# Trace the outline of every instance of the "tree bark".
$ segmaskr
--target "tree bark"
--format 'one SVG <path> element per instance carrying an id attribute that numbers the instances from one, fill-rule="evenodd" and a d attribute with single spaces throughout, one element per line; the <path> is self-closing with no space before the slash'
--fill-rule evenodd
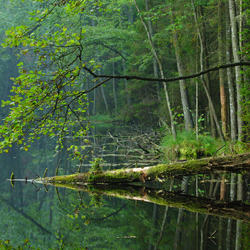
<path id="1" fill-rule="evenodd" d="M 180 162 L 169 164 L 161 164 L 151 167 L 122 169 L 109 171 L 105 171 L 82 173 L 64 176 L 56 176 L 52 177 L 40 178 L 36 179 L 37 182 L 48 183 L 64 183 L 87 184 L 109 184 L 120 183 L 143 182 L 153 180 L 157 180 L 161 181 L 167 178 L 171 178 L 177 176 L 187 176 L 199 174 L 223 173 L 234 172 L 239 173 L 243 173 L 250 170 L 250 153 L 245 153 L 247 154 L 242 154 L 230 156 L 211 158 L 207 158 L 195 160 L 191 160 L 186 162 Z"/>
<path id="2" fill-rule="evenodd" d="M 221 117 L 222 129 L 224 136 L 225 138 L 227 133 L 227 128 L 226 105 L 226 101 L 225 82 L 224 70 L 220 69 L 219 72 L 220 93 L 221 111 Z M 220 0 L 218 6 L 218 19 L 219 17 L 218 26 L 218 60 L 220 65 L 223 64 L 223 55 L 225 54 L 224 50 L 223 35 L 223 29 L 224 25 L 223 23 L 224 17 L 223 19 L 224 7 L 223 2 L 224 1 Z"/>
<path id="3" fill-rule="evenodd" d="M 237 24 L 235 10 L 235 4 L 233 0 L 229 0 L 229 12 L 231 27 L 232 47 L 233 52 L 234 62 L 239 62 L 240 60 L 239 52 L 240 52 L 239 48 L 239 44 L 237 28 Z M 243 137 L 242 130 L 243 123 L 242 118 L 242 106 L 241 101 L 242 103 L 241 90 L 241 80 L 240 67 L 238 66 L 236 67 L 235 68 L 236 86 L 237 104 L 237 115 L 238 135 L 238 140 L 242 142 L 242 135 Z"/>
<path id="4" fill-rule="evenodd" d="M 179 80 L 180 87 L 181 99 L 183 110 L 185 126 L 186 131 L 187 130 L 192 130 L 194 127 L 193 121 L 190 110 L 189 99 L 188 94 L 187 85 L 185 80 Z M 177 63 L 177 67 L 179 76 L 183 76 L 184 75 L 184 71 L 182 62 L 181 57 L 181 51 L 178 42 L 178 34 L 176 29 L 173 33 L 173 38 L 175 50 L 176 59 Z"/>
<path id="5" fill-rule="evenodd" d="M 227 68 L 227 76 L 228 86 L 229 96 L 230 116 L 230 123 L 231 141 L 236 141 L 237 136 L 236 119 L 236 115 L 235 98 L 235 94 L 233 81 L 231 68 Z M 231 61 L 231 29 L 230 24 L 229 13 L 228 2 L 226 2 L 226 63 L 230 63 Z"/>

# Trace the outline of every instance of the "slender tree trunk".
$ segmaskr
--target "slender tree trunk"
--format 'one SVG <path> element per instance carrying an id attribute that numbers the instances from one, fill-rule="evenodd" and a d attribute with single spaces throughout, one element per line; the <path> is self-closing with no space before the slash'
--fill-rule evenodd
<path id="1" fill-rule="evenodd" d="M 239 62 L 240 60 L 239 51 L 239 44 L 237 28 L 237 24 L 235 10 L 235 3 L 233 0 L 229 0 L 229 12 L 231 27 L 232 47 L 233 52 L 234 62 Z M 241 81 L 240 66 L 236 66 L 238 67 L 235 67 L 236 87 L 237 103 L 237 115 L 238 135 L 238 140 L 242 142 L 242 127 L 243 123 L 242 118 L 242 106 L 241 101 L 242 103 L 241 90 Z"/>
<path id="2" fill-rule="evenodd" d="M 152 40 L 152 38 L 146 24 L 143 19 L 139 8 L 137 4 L 136 0 L 134 0 L 135 5 L 137 9 L 138 13 L 140 16 L 141 21 L 144 27 L 148 37 L 149 43 L 150 41 L 151 48 L 155 58 L 156 58 L 158 65 L 160 70 L 161 78 L 165 78 L 164 75 L 162 65 L 160 61 L 154 46 Z M 163 82 L 164 89 L 167 103 L 170 119 L 172 133 L 173 135 L 173 139 L 176 140 L 176 132 L 173 117 L 170 101 L 168 92 L 166 82 Z"/>
<path id="3" fill-rule="evenodd" d="M 116 80 L 117 79 L 113 78 L 113 95 L 114 97 L 115 111 L 116 116 L 118 113 L 118 106 L 117 102 L 116 87 Z M 115 75 L 115 63 L 114 61 L 112 67 L 113 65 L 113 75 Z"/>
<path id="4" fill-rule="evenodd" d="M 129 93 L 128 87 L 127 80 L 128 79 L 124 78 L 125 92 L 126 92 L 127 102 L 128 106 L 131 106 L 131 99 Z M 126 70 L 126 63 L 124 59 L 123 60 L 123 70 L 124 74 Z"/>
<path id="5" fill-rule="evenodd" d="M 153 58 L 153 65 L 154 77 L 157 78 L 159 77 L 157 64 L 157 60 L 155 56 Z M 154 34 L 152 22 L 150 18 L 148 16 L 148 28 L 151 38 L 153 38 Z M 156 82 L 156 88 L 158 101 L 161 101 L 160 91 L 160 87 L 159 82 Z M 146 11 L 148 12 L 149 10 L 149 0 L 145 0 Z"/>
<path id="6" fill-rule="evenodd" d="M 236 141 L 237 136 L 236 119 L 236 115 L 235 98 L 235 94 L 231 68 L 227 68 L 227 76 L 229 95 L 230 117 L 230 125 L 231 139 L 232 141 Z M 228 2 L 226 2 L 226 63 L 231 63 L 231 29 L 230 24 L 229 13 Z"/>
<path id="7" fill-rule="evenodd" d="M 105 91 L 103 85 L 101 85 L 101 91 L 105 106 L 107 114 L 109 114 L 109 109 L 106 97 Z"/>
<path id="8" fill-rule="evenodd" d="M 94 89 L 93 92 L 93 107 L 92 111 L 93 117 L 96 113 L 96 89 Z"/>
<path id="9" fill-rule="evenodd" d="M 194 128 L 194 126 L 192 116 L 190 110 L 189 100 L 187 87 L 186 82 L 185 80 L 181 80 L 179 81 L 180 87 L 181 99 L 183 110 L 184 116 L 185 128 L 186 130 L 190 130 Z M 178 72 L 179 76 L 183 76 L 184 75 L 184 71 L 182 62 L 181 57 L 181 50 L 178 41 L 178 32 L 176 29 L 173 33 L 173 39 L 175 48 L 175 52 L 177 64 Z"/>
<path id="10" fill-rule="evenodd" d="M 208 69 L 209 67 L 209 58 L 207 49 L 206 34 L 205 22 L 203 19 L 200 26 L 200 38 L 203 44 L 202 45 L 203 49 L 201 50 L 203 51 L 202 54 L 204 65 L 203 69 Z M 209 107 L 209 113 L 211 125 L 211 130 L 213 138 L 214 137 L 216 136 L 216 132 L 215 121 L 213 115 L 212 106 L 211 108 L 211 103 L 208 103 Z M 204 79 L 207 85 L 207 88 L 210 95 L 211 86 L 210 75 L 210 74 L 206 74 L 204 77 Z M 195 15 L 197 20 L 198 16 L 204 19 L 203 10 L 202 6 L 201 5 L 197 5 L 197 13 L 200 13 Z M 198 24 L 198 21 L 195 22 Z M 193 4 L 194 6 L 194 3 Z M 194 7 L 195 9 L 195 6 Z"/>
<path id="11" fill-rule="evenodd" d="M 202 74 L 201 79 L 202 83 L 206 93 L 211 109 L 211 111 L 213 115 L 219 135 L 222 141 L 225 141 L 225 139 L 219 123 L 214 107 L 212 101 L 208 88 L 203 75 Z M 200 42 L 201 49 L 200 56 L 200 62 L 201 70 L 205 69 L 204 68 L 203 63 L 204 42 L 202 38 L 200 30 L 198 25 L 197 16 L 195 5 L 193 0 L 191 0 L 194 10 L 195 23 L 196 23 L 198 34 Z"/>
<path id="12" fill-rule="evenodd" d="M 225 83 L 225 79 L 224 70 L 220 68 L 219 73 L 220 91 L 221 111 L 221 115 L 222 129 L 224 136 L 225 138 L 227 133 L 227 128 L 226 105 L 226 100 Z M 218 50 L 219 64 L 222 65 L 223 63 L 223 55 L 225 54 L 224 50 L 223 31 L 224 24 L 223 23 L 224 18 L 223 12 L 224 14 L 224 5 L 222 0 L 220 0 L 218 6 L 218 16 L 219 20 L 218 25 Z"/>

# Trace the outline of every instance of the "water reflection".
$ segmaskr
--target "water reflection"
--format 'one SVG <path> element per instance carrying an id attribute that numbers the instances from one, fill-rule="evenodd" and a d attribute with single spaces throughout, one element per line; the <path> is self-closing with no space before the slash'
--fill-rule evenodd
<path id="1" fill-rule="evenodd" d="M 241 191 L 236 192 L 237 178 L 243 179 L 233 174 L 224 176 L 194 176 L 184 183 L 183 179 L 175 179 L 172 183 L 173 193 L 169 193 L 172 179 L 162 183 L 146 183 L 146 187 L 137 186 L 115 187 L 73 187 L 63 188 L 50 186 L 45 187 L 37 184 L 37 188 L 29 182 L 15 182 L 14 188 L 4 180 L 8 179 L 13 169 L 17 178 L 35 178 L 37 173 L 42 175 L 45 168 L 49 168 L 48 175 L 53 176 L 61 158 L 59 174 L 68 174 L 76 172 L 78 168 L 74 163 L 66 161 L 67 155 L 66 151 L 53 157 L 52 145 L 44 139 L 45 150 L 40 143 L 36 145 L 32 151 L 21 155 L 19 150 L 15 149 L 7 157 L 2 156 L 1 165 L 2 174 L 0 202 L 1 220 L 1 239 L 9 239 L 11 245 L 25 247 L 30 245 L 42 249 L 236 249 L 239 239 L 240 231 L 244 237 L 248 229 L 241 221 L 236 221 L 235 208 L 239 208 L 243 214 L 239 219 L 246 220 L 250 217 L 247 206 L 243 208 L 243 202 L 231 203 L 231 207 L 225 205 L 221 207 L 215 207 L 219 200 L 234 201 L 242 192 L 243 200 L 247 200 L 247 186 L 244 181 Z M 116 138 L 120 144 L 114 143 L 114 135 L 101 139 L 97 137 L 91 141 L 95 146 L 93 155 L 107 157 L 108 168 L 117 168 L 124 163 L 128 163 L 128 159 L 135 159 L 128 164 L 141 164 L 135 154 L 120 149 L 123 142 L 129 141 L 128 137 Z M 84 171 L 88 170 L 87 159 L 82 165 Z M 213 198 L 208 200 L 196 198 L 202 197 Z M 104 141 L 106 139 L 106 147 L 103 149 Z M 224 216 L 212 216 L 219 215 L 220 211 Z M 230 216 L 225 216 L 227 210 Z M 244 245 L 242 249 L 247 249 Z"/>

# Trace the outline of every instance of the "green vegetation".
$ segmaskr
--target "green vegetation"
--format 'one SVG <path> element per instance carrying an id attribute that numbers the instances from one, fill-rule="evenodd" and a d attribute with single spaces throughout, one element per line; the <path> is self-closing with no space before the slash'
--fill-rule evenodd
<path id="1" fill-rule="evenodd" d="M 163 138 L 161 146 L 163 154 L 163 160 L 167 161 L 179 159 L 196 159 L 204 157 L 216 156 L 223 155 L 234 154 L 238 154 L 246 152 L 249 152 L 249 143 L 238 142 L 232 143 L 230 141 L 224 142 L 217 138 L 215 138 L 206 134 L 198 136 L 198 140 L 196 137 L 196 133 L 189 131 L 182 131 L 177 134 L 177 139 L 173 140 L 172 136 L 168 135 Z"/>

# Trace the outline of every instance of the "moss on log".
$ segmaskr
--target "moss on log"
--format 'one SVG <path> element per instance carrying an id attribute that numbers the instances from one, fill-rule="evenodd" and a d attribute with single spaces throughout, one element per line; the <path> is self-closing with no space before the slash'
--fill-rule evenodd
<path id="1" fill-rule="evenodd" d="M 242 154 L 222 157 L 208 158 L 187 161 L 185 162 L 178 162 L 170 164 L 161 164 L 154 166 L 150 167 L 146 167 L 127 169 L 123 169 L 108 171 L 103 171 L 83 173 L 76 174 L 63 176 L 58 176 L 35 179 L 38 181 L 42 181 L 44 183 L 72 183 L 84 185 L 85 184 L 113 184 L 118 183 L 143 182 L 152 180 L 156 180 L 175 177 L 178 176 L 182 176 L 199 174 L 218 173 L 225 173 L 230 172 L 241 173 L 243 174 L 250 170 L 250 153 L 245 153 L 247 154 Z"/>

